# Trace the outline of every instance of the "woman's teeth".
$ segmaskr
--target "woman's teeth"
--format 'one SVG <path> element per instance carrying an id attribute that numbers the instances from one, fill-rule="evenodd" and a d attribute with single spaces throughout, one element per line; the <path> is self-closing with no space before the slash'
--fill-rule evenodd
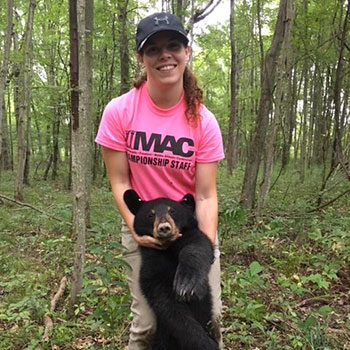
<path id="1" fill-rule="evenodd" d="M 160 67 L 159 70 L 163 71 L 167 71 L 172 69 L 176 67 L 173 65 L 168 65 L 166 66 Z"/>

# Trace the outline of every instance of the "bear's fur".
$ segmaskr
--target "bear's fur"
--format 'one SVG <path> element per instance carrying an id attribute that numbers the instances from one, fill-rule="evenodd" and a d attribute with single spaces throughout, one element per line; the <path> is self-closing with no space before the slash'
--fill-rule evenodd
<path id="1" fill-rule="evenodd" d="M 209 328 L 212 317 L 212 299 L 208 279 L 208 274 L 214 258 L 213 247 L 208 237 L 199 230 L 197 221 L 194 216 L 195 202 L 193 196 L 188 194 L 179 202 L 166 198 L 160 198 L 149 201 L 142 201 L 134 190 L 127 190 L 124 194 L 124 200 L 131 212 L 135 215 L 134 224 L 134 230 L 139 236 L 146 235 L 152 236 L 161 241 L 164 249 L 160 250 L 140 246 L 142 261 L 140 273 L 140 287 L 146 299 L 156 315 L 157 328 L 152 345 L 152 350 L 218 350 L 217 343 L 210 334 Z"/>

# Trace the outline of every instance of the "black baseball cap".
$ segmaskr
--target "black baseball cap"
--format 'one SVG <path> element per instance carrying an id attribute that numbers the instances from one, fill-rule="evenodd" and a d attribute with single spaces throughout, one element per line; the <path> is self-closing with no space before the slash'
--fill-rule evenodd
<path id="1" fill-rule="evenodd" d="M 178 33 L 184 39 L 184 43 L 187 45 L 189 41 L 187 34 L 179 17 L 173 14 L 163 12 L 159 13 L 155 13 L 145 18 L 140 21 L 137 27 L 136 36 L 136 49 L 139 53 L 148 39 L 153 35 L 161 31 L 173 31 Z"/>

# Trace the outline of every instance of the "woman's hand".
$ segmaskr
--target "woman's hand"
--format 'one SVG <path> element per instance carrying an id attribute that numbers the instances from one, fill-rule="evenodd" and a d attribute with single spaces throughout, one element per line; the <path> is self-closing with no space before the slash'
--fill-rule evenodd
<path id="1" fill-rule="evenodd" d="M 137 244 L 141 246 L 150 248 L 159 249 L 159 250 L 164 249 L 160 241 L 153 237 L 145 235 L 146 236 L 139 236 L 135 234 L 133 236 Z"/>

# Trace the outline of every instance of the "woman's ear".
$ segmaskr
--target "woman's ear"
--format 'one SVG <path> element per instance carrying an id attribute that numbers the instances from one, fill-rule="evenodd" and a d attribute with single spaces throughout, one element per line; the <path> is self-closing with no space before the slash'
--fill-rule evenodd
<path id="1" fill-rule="evenodd" d="M 138 61 L 142 64 L 143 62 L 143 57 L 140 53 L 136 53 L 136 57 Z"/>
<path id="2" fill-rule="evenodd" d="M 191 55 L 191 48 L 190 46 L 186 46 L 185 48 L 186 58 L 186 64 L 189 60 Z"/>

